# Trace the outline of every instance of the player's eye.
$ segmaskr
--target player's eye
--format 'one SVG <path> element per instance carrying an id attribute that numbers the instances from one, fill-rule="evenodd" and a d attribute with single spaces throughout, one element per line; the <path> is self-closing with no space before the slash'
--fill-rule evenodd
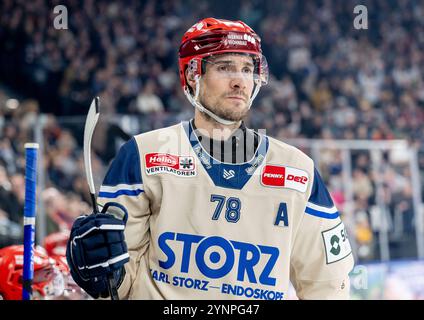
<path id="1" fill-rule="evenodd" d="M 230 70 L 229 66 L 227 65 L 218 65 L 218 71 L 223 72 L 229 72 Z"/>
<path id="2" fill-rule="evenodd" d="M 253 68 L 249 67 L 244 67 L 243 69 L 243 73 L 248 74 L 253 74 Z"/>

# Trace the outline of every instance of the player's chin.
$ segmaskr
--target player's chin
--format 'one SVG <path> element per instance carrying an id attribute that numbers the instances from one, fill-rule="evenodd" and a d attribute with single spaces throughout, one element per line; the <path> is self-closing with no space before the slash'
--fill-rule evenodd
<path id="1" fill-rule="evenodd" d="M 243 120 L 246 116 L 248 112 L 248 108 L 245 106 L 244 106 L 241 108 L 233 106 L 229 106 L 227 110 L 227 112 L 224 112 L 221 117 L 229 121 L 233 121 L 237 122 Z"/>

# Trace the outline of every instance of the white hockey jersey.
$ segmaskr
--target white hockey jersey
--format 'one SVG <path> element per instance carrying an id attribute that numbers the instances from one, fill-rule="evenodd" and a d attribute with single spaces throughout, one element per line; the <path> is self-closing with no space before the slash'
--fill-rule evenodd
<path id="1" fill-rule="evenodd" d="M 137 135 L 123 146 L 112 163 L 101 187 L 98 198 L 99 206 L 109 202 L 117 202 L 125 206 L 129 214 L 125 235 L 131 261 L 125 265 L 126 275 L 118 291 L 121 299 L 260 299 L 279 300 L 286 299 L 290 280 L 300 299 L 344 299 L 349 297 L 349 273 L 353 267 L 353 259 L 347 234 L 338 212 L 312 160 L 298 149 L 261 134 L 256 154 L 250 161 L 240 164 L 222 163 L 211 157 L 200 144 L 189 121 L 177 125 Z"/>

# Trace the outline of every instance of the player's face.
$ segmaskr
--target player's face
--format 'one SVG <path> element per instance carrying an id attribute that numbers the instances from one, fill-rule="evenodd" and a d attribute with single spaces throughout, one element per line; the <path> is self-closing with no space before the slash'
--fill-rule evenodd
<path id="1" fill-rule="evenodd" d="M 248 111 L 248 103 L 254 87 L 254 67 L 253 60 L 249 55 L 231 54 L 224 54 L 211 57 L 207 60 L 206 67 L 206 71 L 202 77 L 199 96 L 199 100 L 203 105 L 218 116 L 226 120 L 233 121 L 240 121 L 245 117 Z"/>

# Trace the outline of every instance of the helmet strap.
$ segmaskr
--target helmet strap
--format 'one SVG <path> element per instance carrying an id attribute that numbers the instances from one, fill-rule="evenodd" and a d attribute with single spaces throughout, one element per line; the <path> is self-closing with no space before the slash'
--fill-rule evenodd
<path id="1" fill-rule="evenodd" d="M 259 91 L 261 87 L 260 81 L 259 83 L 255 83 L 255 84 L 252 96 L 251 97 L 249 100 L 248 104 L 248 108 L 249 110 L 251 106 L 253 102 L 253 101 L 256 97 L 259 92 Z"/>

